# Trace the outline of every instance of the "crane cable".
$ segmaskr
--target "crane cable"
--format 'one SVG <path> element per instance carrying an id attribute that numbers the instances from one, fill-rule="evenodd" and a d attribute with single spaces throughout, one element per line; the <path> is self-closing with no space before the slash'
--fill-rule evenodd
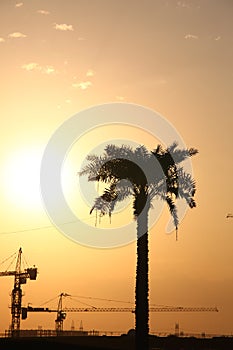
<path id="1" fill-rule="evenodd" d="M 9 257 L 3 260 L 0 265 L 2 265 L 3 264 L 11 258 L 13 257 L 13 258 L 8 266 L 5 271 L 8 271 L 11 266 L 12 266 L 14 261 L 15 261 L 16 257 L 17 252 L 16 254 L 16 252 L 14 253 Z"/>
<path id="2" fill-rule="evenodd" d="M 113 302 L 123 303 L 127 303 L 133 305 L 134 305 L 134 302 L 120 300 L 103 298 L 93 297 L 89 296 L 73 295 L 66 295 L 66 297 L 68 297 L 73 301 L 78 302 L 84 305 L 89 306 L 95 309 L 97 308 L 99 308 L 93 305 L 82 302 L 80 300 L 76 300 L 73 298 L 82 298 L 94 300 L 108 301 Z M 175 307 L 171 305 L 157 304 L 151 304 L 151 306 L 158 307 L 168 308 Z M 48 303 L 57 299 L 57 297 L 60 297 L 60 295 L 59 295 L 39 305 L 42 306 Z"/>

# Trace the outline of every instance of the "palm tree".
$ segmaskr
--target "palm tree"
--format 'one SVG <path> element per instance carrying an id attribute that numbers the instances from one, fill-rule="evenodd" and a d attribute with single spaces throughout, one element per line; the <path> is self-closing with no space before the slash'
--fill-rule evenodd
<path id="1" fill-rule="evenodd" d="M 101 217 L 106 214 L 111 215 L 117 203 L 124 200 L 129 196 L 133 196 L 133 214 L 137 224 L 137 260 L 135 294 L 135 342 L 136 350 L 147 350 L 149 345 L 149 301 L 148 294 L 149 290 L 148 277 L 148 218 L 149 210 L 152 206 L 152 200 L 157 197 L 167 202 L 176 230 L 178 226 L 178 216 L 175 201 L 176 197 L 185 199 L 191 209 L 196 206 L 194 196 L 196 188 L 195 183 L 190 174 L 186 173 L 179 164 L 187 158 L 195 155 L 198 151 L 193 148 L 181 150 L 177 148 L 177 144 L 173 143 L 170 147 L 165 149 L 160 145 L 152 151 L 148 151 L 143 145 L 133 149 L 127 145 L 117 146 L 111 144 L 106 146 L 102 156 L 92 155 L 87 156 L 87 165 L 80 171 L 79 175 L 88 175 L 88 181 L 101 181 L 109 185 L 104 191 L 102 195 L 95 199 L 93 207 L 91 208 L 90 213 L 94 210 L 99 211 Z"/>

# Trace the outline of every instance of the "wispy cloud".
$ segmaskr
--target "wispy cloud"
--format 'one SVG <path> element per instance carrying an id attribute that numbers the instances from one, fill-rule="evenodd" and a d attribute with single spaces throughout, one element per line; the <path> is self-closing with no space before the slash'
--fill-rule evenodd
<path id="1" fill-rule="evenodd" d="M 57 73 L 56 69 L 53 66 L 49 65 L 42 66 L 35 62 L 30 62 L 32 63 L 25 64 L 21 66 L 21 68 L 27 71 L 38 71 L 44 74 L 50 75 L 53 74 Z"/>
<path id="2" fill-rule="evenodd" d="M 43 10 L 38 10 L 37 13 L 44 15 L 48 15 L 51 13 L 49 11 Z"/>
<path id="3" fill-rule="evenodd" d="M 57 73 L 57 72 L 53 66 L 49 65 L 42 67 L 41 68 L 42 73 L 48 74 L 48 75 Z"/>
<path id="4" fill-rule="evenodd" d="M 186 1 L 182 0 L 184 1 L 177 1 L 176 6 L 178 7 L 176 8 L 191 9 L 198 9 L 198 10 L 202 7 L 194 2 L 196 1 L 192 1 L 190 0 Z"/>
<path id="5" fill-rule="evenodd" d="M 94 76 L 95 73 L 94 72 L 92 69 L 89 69 L 86 74 L 87 77 L 91 77 Z"/>
<path id="6" fill-rule="evenodd" d="M 54 27 L 56 30 L 67 31 L 72 31 L 74 30 L 72 25 L 64 24 L 59 24 L 55 23 L 54 26 Z"/>
<path id="7" fill-rule="evenodd" d="M 23 6 L 23 2 L 18 2 L 20 3 L 16 3 L 15 6 L 17 8 L 18 8 L 22 6 Z"/>
<path id="8" fill-rule="evenodd" d="M 33 63 L 35 62 L 31 63 L 30 63 L 22 65 L 21 68 L 22 68 L 28 71 L 35 70 L 41 70 L 39 69 L 40 65 L 39 67 L 38 63 Z"/>
<path id="9" fill-rule="evenodd" d="M 24 38 L 28 36 L 20 32 L 14 32 L 8 35 L 9 38 Z"/>
<path id="10" fill-rule="evenodd" d="M 177 4 L 178 7 L 186 8 L 190 8 L 190 4 L 186 3 L 188 2 L 182 1 L 178 1 Z"/>
<path id="11" fill-rule="evenodd" d="M 198 36 L 196 35 L 190 34 L 186 34 L 184 38 L 187 39 L 198 39 Z"/>
<path id="12" fill-rule="evenodd" d="M 0 43 L 6 42 L 5 41 L 5 39 L 1 37 L 0 38 Z"/>
<path id="13" fill-rule="evenodd" d="M 89 88 L 89 87 L 93 85 L 91 81 L 83 81 L 78 83 L 74 83 L 73 82 L 72 87 L 82 89 L 80 90 L 85 90 Z"/>

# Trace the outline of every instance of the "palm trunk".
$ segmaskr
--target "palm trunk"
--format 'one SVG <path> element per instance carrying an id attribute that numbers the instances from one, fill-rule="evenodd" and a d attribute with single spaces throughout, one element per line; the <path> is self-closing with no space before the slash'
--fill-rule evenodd
<path id="1" fill-rule="evenodd" d="M 144 209 L 137 218 L 137 258 L 136 277 L 135 300 L 135 328 L 136 332 L 135 343 L 135 350 L 148 350 L 149 348 L 149 297 L 148 299 L 149 290 L 148 267 L 149 263 L 148 258 L 149 253 L 148 250 L 148 213 L 149 207 L 147 210 L 144 206 Z"/>

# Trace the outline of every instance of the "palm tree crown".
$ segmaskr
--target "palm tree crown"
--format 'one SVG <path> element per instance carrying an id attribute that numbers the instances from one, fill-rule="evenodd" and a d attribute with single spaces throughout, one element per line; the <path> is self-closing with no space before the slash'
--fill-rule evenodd
<path id="1" fill-rule="evenodd" d="M 164 150 L 160 144 L 157 148 L 150 152 L 143 146 L 140 146 L 133 150 L 129 145 L 116 146 L 111 144 L 106 146 L 104 154 L 100 156 L 94 155 L 87 155 L 88 164 L 79 172 L 79 175 L 88 175 L 88 181 L 101 181 L 109 185 L 104 191 L 102 195 L 96 198 L 90 213 L 95 209 L 99 211 L 101 217 L 106 214 L 111 215 L 117 203 L 123 201 L 129 196 L 133 196 L 134 200 L 133 205 L 135 219 L 140 214 L 147 200 L 150 204 L 154 197 L 160 198 L 166 201 L 174 221 L 175 227 L 178 228 L 178 218 L 175 203 L 175 198 L 184 198 L 191 209 L 197 205 L 193 198 L 196 190 L 195 182 L 191 177 L 191 175 L 184 172 L 183 168 L 178 165 L 186 159 L 198 153 L 197 149 L 192 148 L 185 150 L 176 149 L 178 144 L 174 143 L 168 148 Z M 144 201 L 142 199 L 143 195 Z"/>

